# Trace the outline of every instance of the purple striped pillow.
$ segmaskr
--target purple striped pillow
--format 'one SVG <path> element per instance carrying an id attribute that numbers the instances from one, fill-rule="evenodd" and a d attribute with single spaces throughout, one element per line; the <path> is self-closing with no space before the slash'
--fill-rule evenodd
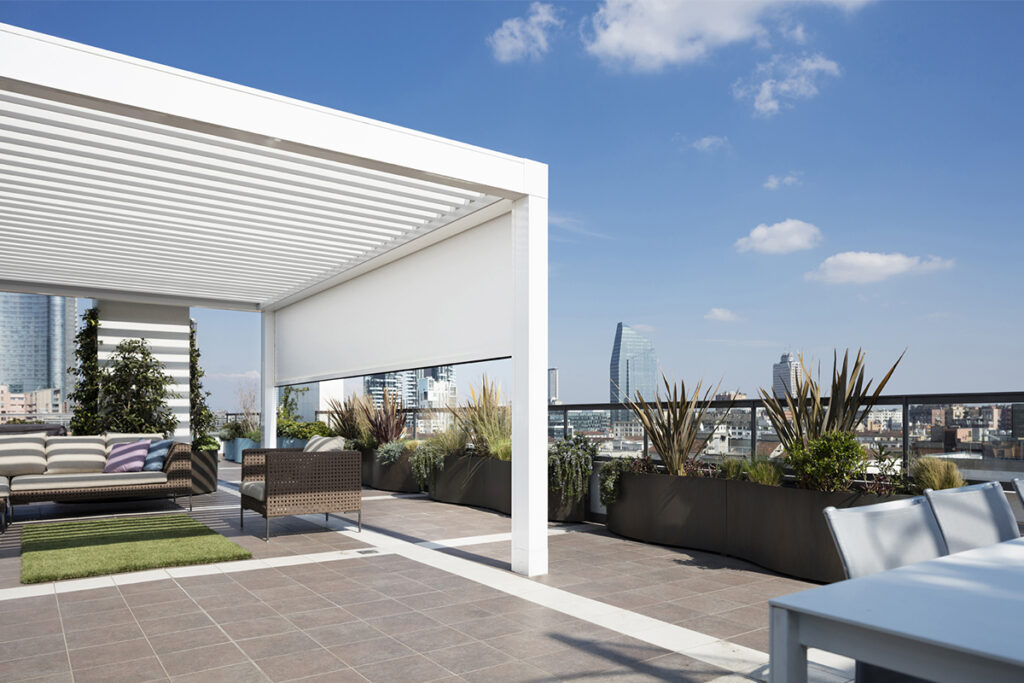
<path id="1" fill-rule="evenodd" d="M 136 442 L 116 444 L 112 446 L 103 473 L 128 472 L 138 472 L 142 470 L 151 440 L 141 440 Z"/>

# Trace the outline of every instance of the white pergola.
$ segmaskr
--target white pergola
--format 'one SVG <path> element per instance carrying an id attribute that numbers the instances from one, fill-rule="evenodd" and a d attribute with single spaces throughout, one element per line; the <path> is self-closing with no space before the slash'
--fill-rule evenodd
<path id="1" fill-rule="evenodd" d="M 0 291 L 79 296 L 149 305 L 203 306 L 262 313 L 262 404 L 265 446 L 275 445 L 276 386 L 442 364 L 511 357 L 513 362 L 512 561 L 514 571 L 533 576 L 547 572 L 547 411 L 547 169 L 546 165 L 14 27 L 0 24 Z"/>

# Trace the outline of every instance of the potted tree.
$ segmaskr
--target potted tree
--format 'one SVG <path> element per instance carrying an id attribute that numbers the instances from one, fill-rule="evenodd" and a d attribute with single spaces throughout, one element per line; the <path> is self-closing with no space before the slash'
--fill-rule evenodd
<path id="1" fill-rule="evenodd" d="M 200 354 L 196 337 L 196 324 L 193 319 L 190 323 L 189 343 L 190 355 L 190 427 L 192 435 L 192 488 L 194 494 L 211 493 L 217 491 L 218 469 L 217 457 L 220 446 L 219 442 L 210 434 L 214 429 L 214 416 L 207 403 L 210 393 L 203 389 L 202 380 L 205 374 L 199 363 Z"/>

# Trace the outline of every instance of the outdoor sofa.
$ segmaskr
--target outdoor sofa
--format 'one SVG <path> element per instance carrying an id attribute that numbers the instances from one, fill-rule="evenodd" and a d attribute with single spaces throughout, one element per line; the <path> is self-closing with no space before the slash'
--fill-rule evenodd
<path id="1" fill-rule="evenodd" d="M 161 470 L 155 471 L 121 472 L 103 472 L 113 445 L 144 440 L 162 440 L 164 436 L 155 434 L 107 434 L 100 436 L 50 436 L 36 432 L 32 434 L 0 435 L 0 492 L 8 492 L 10 506 L 47 501 L 74 502 L 105 499 L 132 499 L 188 496 L 191 510 L 192 477 L 190 444 L 176 441 L 170 445 Z"/>
<path id="2" fill-rule="evenodd" d="M 358 513 L 358 527 L 361 532 L 361 453 L 351 450 L 344 450 L 344 440 L 339 437 L 313 437 L 303 449 L 247 449 L 242 452 L 242 479 L 239 490 L 241 497 L 240 523 L 244 528 L 244 511 L 248 509 L 258 513 L 266 519 L 266 538 L 269 542 L 270 530 L 270 518 L 308 514 Z"/>

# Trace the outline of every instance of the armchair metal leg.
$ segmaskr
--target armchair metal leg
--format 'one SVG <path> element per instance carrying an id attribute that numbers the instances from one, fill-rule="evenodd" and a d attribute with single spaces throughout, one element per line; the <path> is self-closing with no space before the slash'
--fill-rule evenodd
<path id="1" fill-rule="evenodd" d="M 240 508 L 240 528 L 244 529 L 244 508 Z"/>
<path id="2" fill-rule="evenodd" d="M 265 542 L 269 542 L 270 520 L 269 515 L 264 518 L 266 519 L 266 523 Z"/>
<path id="3" fill-rule="evenodd" d="M 189 512 L 193 511 L 192 493 L 190 490 L 189 495 Z"/>
<path id="4" fill-rule="evenodd" d="M 362 533 L 361 532 L 362 528 L 362 522 L 361 518 L 362 514 L 360 509 L 358 512 L 358 532 Z"/>

